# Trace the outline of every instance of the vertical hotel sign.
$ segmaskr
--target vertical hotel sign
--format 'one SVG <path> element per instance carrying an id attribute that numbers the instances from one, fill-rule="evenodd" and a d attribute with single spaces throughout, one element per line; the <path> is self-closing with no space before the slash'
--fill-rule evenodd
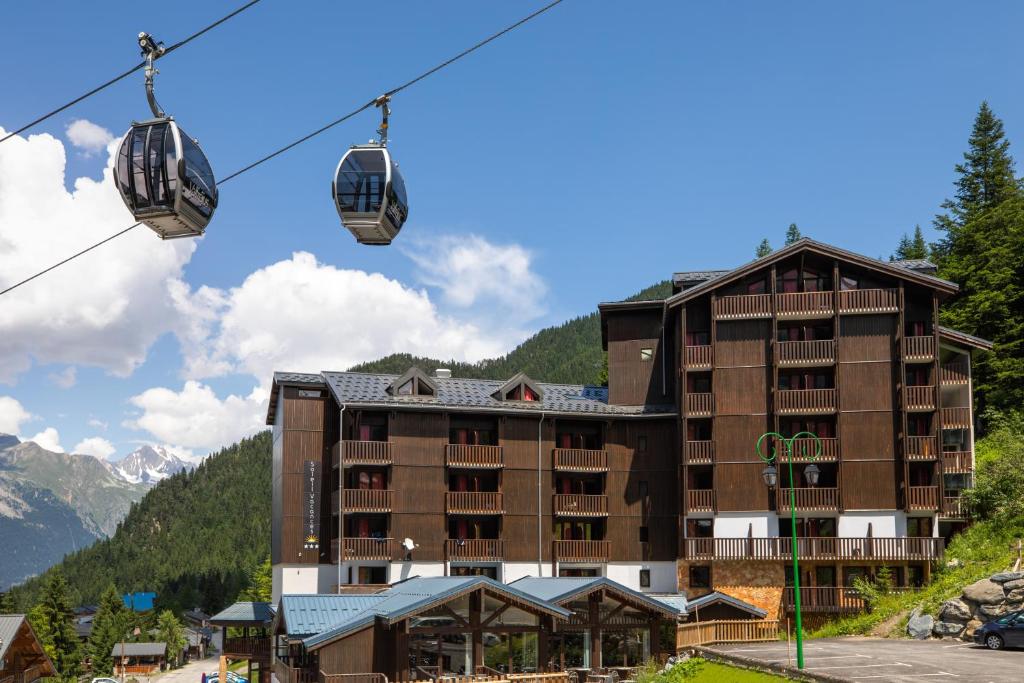
<path id="1" fill-rule="evenodd" d="M 306 460 L 304 464 L 303 527 L 303 548 L 307 550 L 319 550 L 320 513 L 321 465 L 318 461 Z"/>

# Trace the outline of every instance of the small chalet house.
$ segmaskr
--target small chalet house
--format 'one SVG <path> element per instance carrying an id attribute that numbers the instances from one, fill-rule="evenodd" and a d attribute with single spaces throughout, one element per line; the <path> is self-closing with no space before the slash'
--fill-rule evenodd
<path id="1" fill-rule="evenodd" d="M 139 642 L 135 643 L 119 643 L 114 645 L 111 653 L 113 660 L 115 674 L 125 676 L 134 675 L 148 675 L 158 672 L 163 668 L 167 648 L 167 644 L 163 642 Z"/>
<path id="2" fill-rule="evenodd" d="M 32 683 L 41 678 L 57 676 L 56 669 L 47 655 L 25 615 L 19 614 L 0 615 L 0 681 L 7 683 Z"/>

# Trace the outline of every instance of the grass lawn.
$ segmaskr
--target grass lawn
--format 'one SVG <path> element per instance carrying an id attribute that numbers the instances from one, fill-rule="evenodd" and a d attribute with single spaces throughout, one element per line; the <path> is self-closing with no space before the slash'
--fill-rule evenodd
<path id="1" fill-rule="evenodd" d="M 769 683 L 790 680 L 783 677 L 734 667 L 709 661 L 704 664 L 697 676 L 689 680 L 699 683 Z"/>

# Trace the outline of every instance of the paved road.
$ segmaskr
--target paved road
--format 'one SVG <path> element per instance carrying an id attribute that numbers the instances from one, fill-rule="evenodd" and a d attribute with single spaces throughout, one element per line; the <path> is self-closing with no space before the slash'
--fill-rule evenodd
<path id="1" fill-rule="evenodd" d="M 865 638 L 812 639 L 805 642 L 805 669 L 863 683 L 946 681 L 958 683 L 996 683 L 1024 681 L 1024 650 L 992 651 L 969 644 L 950 641 L 923 641 Z M 769 662 L 787 664 L 787 643 L 750 643 L 714 646 L 714 650 Z"/>
<path id="2" fill-rule="evenodd" d="M 203 660 L 193 661 L 179 668 L 154 675 L 150 677 L 142 676 L 135 676 L 141 683 L 201 683 L 202 673 L 213 673 L 219 671 L 219 657 L 210 657 Z"/>

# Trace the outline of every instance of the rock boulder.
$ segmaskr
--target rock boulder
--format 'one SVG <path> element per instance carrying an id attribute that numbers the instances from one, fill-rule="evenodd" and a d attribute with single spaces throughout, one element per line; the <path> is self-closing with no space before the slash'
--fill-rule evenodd
<path id="1" fill-rule="evenodd" d="M 1016 579 L 1009 581 L 1005 582 L 1002 584 L 1004 592 L 1009 592 L 1013 591 L 1017 589 L 1024 588 L 1024 579 Z"/>
<path id="2" fill-rule="evenodd" d="M 995 574 L 990 577 L 990 580 L 996 583 L 1004 583 L 1017 580 L 1024 579 L 1024 572 L 1004 572 Z"/>
<path id="3" fill-rule="evenodd" d="M 995 605 L 1001 603 L 1006 599 L 1001 585 L 988 579 L 982 579 L 968 586 L 963 589 L 963 598 L 970 601 L 978 603 L 982 605 Z"/>
<path id="4" fill-rule="evenodd" d="M 970 606 L 964 601 L 958 598 L 954 598 L 943 603 L 939 613 L 939 618 L 944 621 L 955 621 L 966 622 L 970 620 L 972 616 L 972 611 Z"/>
<path id="5" fill-rule="evenodd" d="M 937 636 L 941 637 L 950 636 L 958 636 L 965 628 L 965 623 L 953 622 L 937 621 L 933 627 L 933 633 Z"/>
<path id="6" fill-rule="evenodd" d="M 921 614 L 919 609 L 913 612 L 909 619 L 907 627 L 907 632 L 910 637 L 921 640 L 926 639 L 931 635 L 935 622 L 931 615 Z"/>

